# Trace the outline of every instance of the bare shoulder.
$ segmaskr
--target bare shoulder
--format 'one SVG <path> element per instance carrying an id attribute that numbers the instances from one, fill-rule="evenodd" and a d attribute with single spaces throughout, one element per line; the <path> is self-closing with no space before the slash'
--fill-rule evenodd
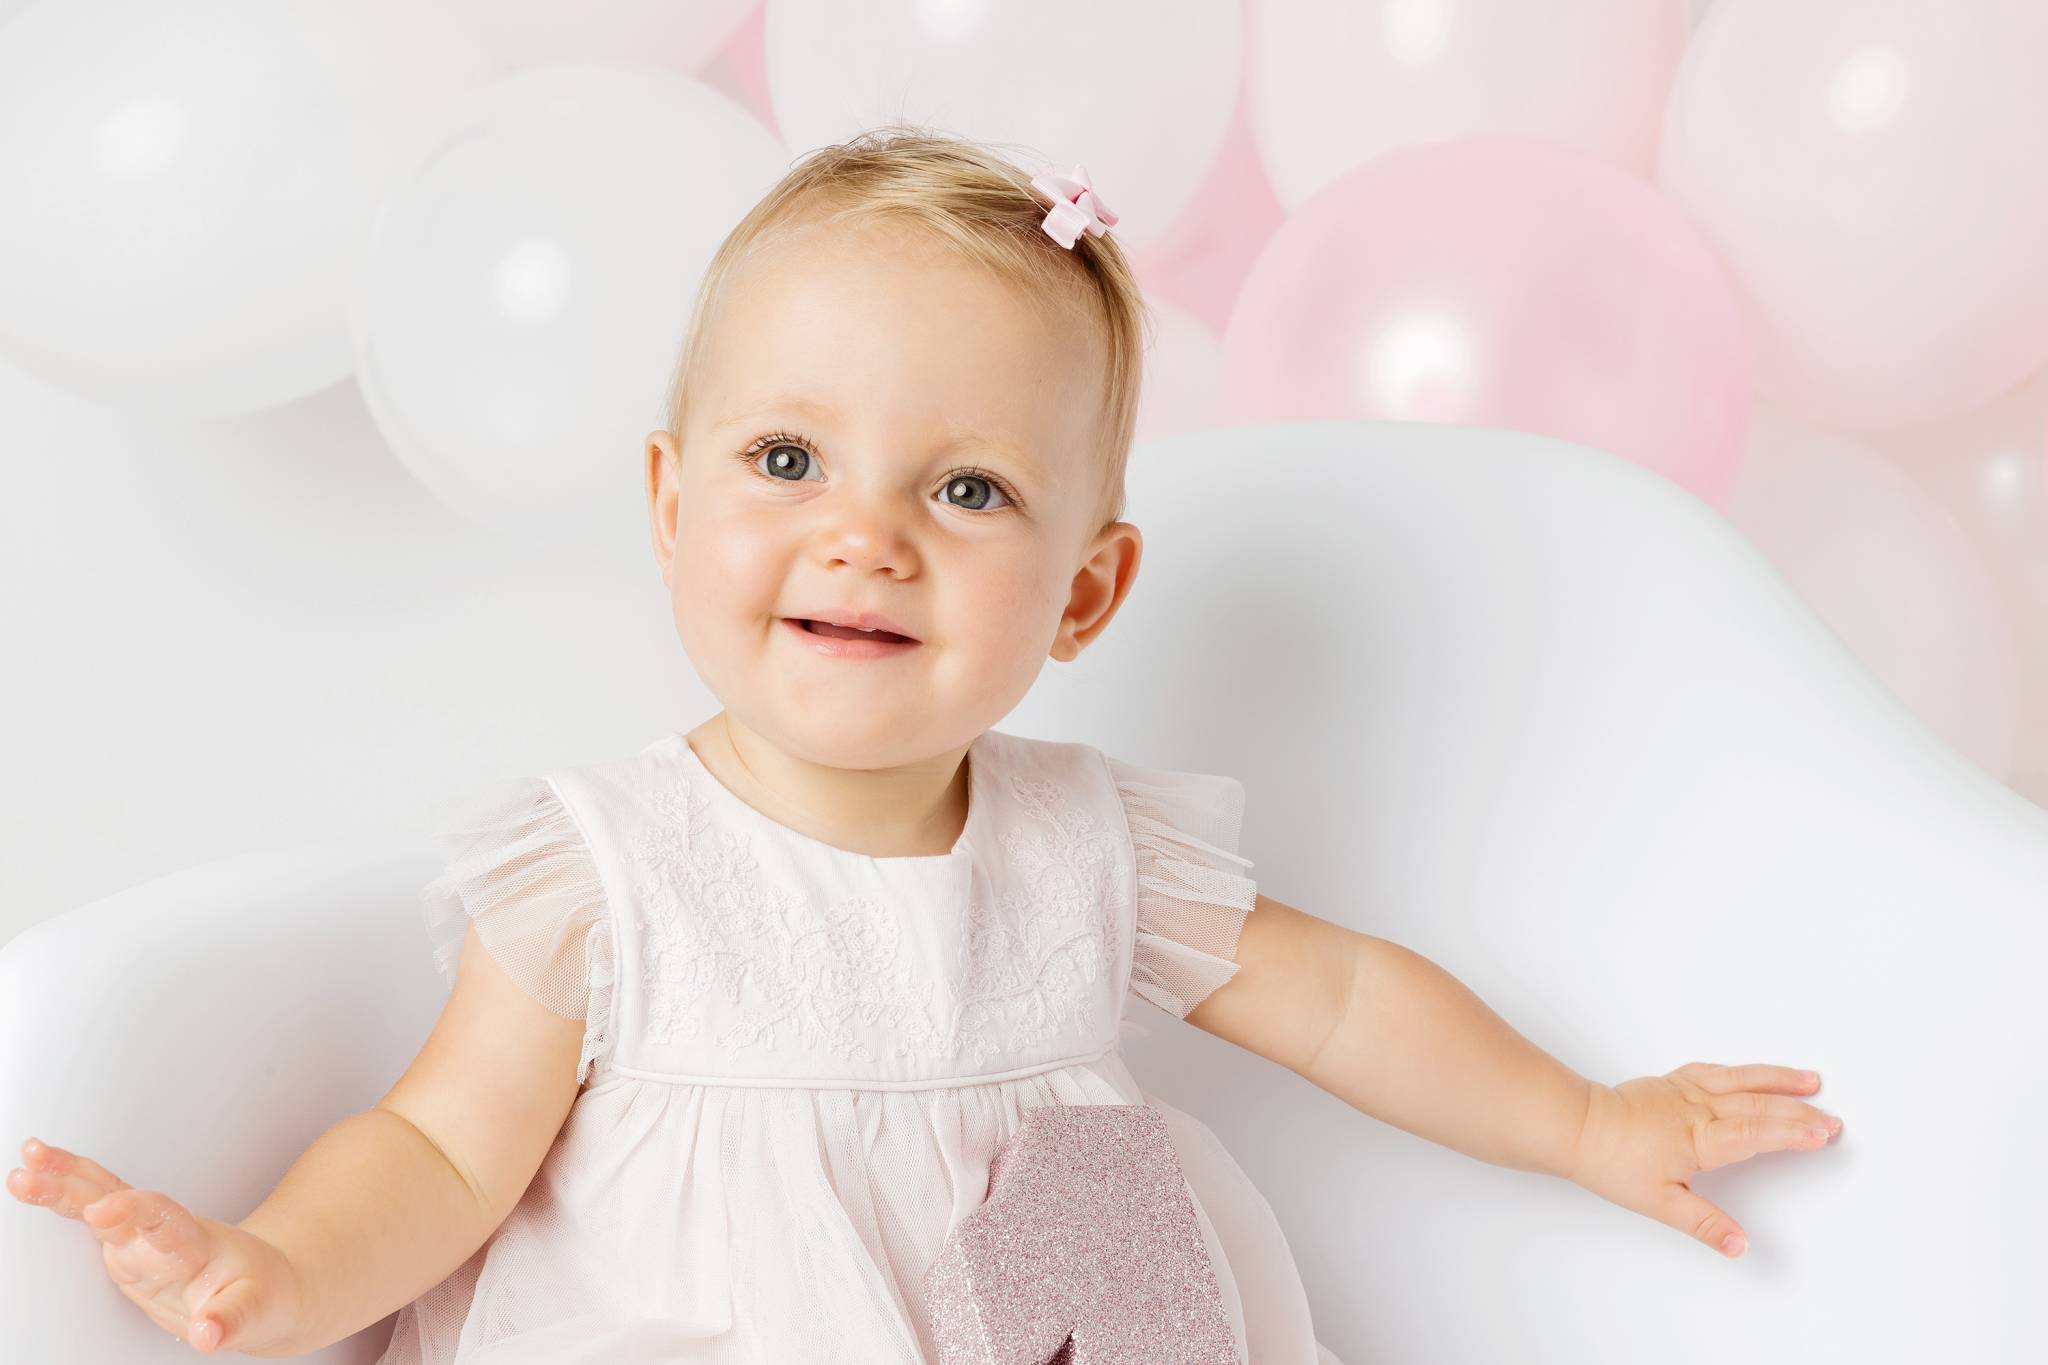
<path id="1" fill-rule="evenodd" d="M 1253 911 L 1247 916 L 1233 957 L 1240 969 L 1187 1013 L 1186 1022 L 1306 1076 L 1324 1045 L 1343 1021 L 1359 933 L 1259 893 Z"/>

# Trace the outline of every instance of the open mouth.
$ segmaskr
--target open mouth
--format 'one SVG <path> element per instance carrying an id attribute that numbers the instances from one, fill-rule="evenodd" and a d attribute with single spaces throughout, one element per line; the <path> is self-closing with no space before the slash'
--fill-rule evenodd
<path id="1" fill-rule="evenodd" d="M 909 643 L 915 642 L 909 637 L 884 630 L 871 630 L 835 625 L 806 618 L 797 618 L 797 624 L 810 633 L 832 638 L 856 640 L 872 640 L 886 642 Z"/>

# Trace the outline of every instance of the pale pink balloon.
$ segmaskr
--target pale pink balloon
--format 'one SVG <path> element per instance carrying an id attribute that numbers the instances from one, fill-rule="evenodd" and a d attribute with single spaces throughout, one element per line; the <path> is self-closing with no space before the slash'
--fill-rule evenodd
<path id="1" fill-rule="evenodd" d="M 2048 810 L 2048 768 L 2022 770 L 2008 777 L 2006 784 L 2019 794 Z"/>
<path id="2" fill-rule="evenodd" d="M 1672 89 L 1660 157 L 1658 182 L 1697 220 L 1729 261 L 1750 306 L 1759 395 L 1822 426 L 1878 430 L 1939 419 L 1986 402 L 2048 361 L 2048 7 L 2039 0 L 1796 0 L 1718 0 L 1697 29 Z"/>
<path id="3" fill-rule="evenodd" d="M 1388 153 L 1338 181 L 1293 214 L 1263 252 L 1245 284 L 1224 339 L 1224 421 L 1243 422 L 1368 418 L 1481 425 L 1551 436 L 1595 447 L 1659 473 L 1718 506 L 1736 478 L 1749 416 L 1748 361 L 1738 306 L 1720 261 L 1689 221 L 1649 185 L 1588 154 L 1529 138 L 1481 137 Z"/>
<path id="4" fill-rule="evenodd" d="M 1170 303 L 1156 299 L 1150 302 L 1155 324 L 1154 335 L 1144 358 L 1145 376 L 1133 441 L 1141 443 L 1184 432 L 1208 430 L 1216 427 L 1217 376 L 1220 370 L 1220 339 L 1204 325 Z"/>
<path id="5" fill-rule="evenodd" d="M 1926 727 L 1990 776 L 2001 779 L 2012 769 L 2018 706 L 2018 645 L 2007 602 L 1983 553 L 1953 517 L 1912 477 L 1857 436 L 1814 429 L 1779 411 L 1760 410 L 1740 480 L 1726 515 L 1858 660 Z"/>
<path id="6" fill-rule="evenodd" d="M 756 2 L 716 57 L 703 68 L 700 77 L 705 83 L 723 91 L 759 118 L 764 126 L 779 139 L 782 131 L 776 121 L 766 73 L 764 37 L 764 6 Z"/>
<path id="7" fill-rule="evenodd" d="M 1160 239 L 1131 251 L 1131 267 L 1147 297 L 1180 305 L 1219 335 L 1225 328 L 1242 282 L 1284 216 L 1266 174 L 1249 124 L 1246 88 L 1249 78 L 1241 75 L 1236 104 L 1215 159 L 1189 205 L 1166 226 Z"/>
<path id="8" fill-rule="evenodd" d="M 1959 417 L 1870 437 L 1871 445 L 1932 493 L 1981 551 L 2010 604 L 2021 655 L 2022 698 L 2015 765 L 2048 770 L 2048 460 L 2044 460 L 2044 427 L 2048 427 L 2048 368 L 2006 394 Z"/>
<path id="9" fill-rule="evenodd" d="M 1654 163 L 1665 98 L 1691 29 L 1682 0 L 1269 0 L 1251 7 L 1251 119 L 1273 185 L 1290 212 L 1346 173 L 1391 150 L 1492 132 L 1537 137 L 1601 157 L 1619 168 L 1647 176 Z"/>

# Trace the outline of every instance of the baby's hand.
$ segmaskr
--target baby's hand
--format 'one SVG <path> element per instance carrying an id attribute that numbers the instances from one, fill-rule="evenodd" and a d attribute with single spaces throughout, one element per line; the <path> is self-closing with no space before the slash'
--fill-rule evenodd
<path id="1" fill-rule="evenodd" d="M 21 1202 L 42 1205 L 87 1225 L 100 1239 L 105 1268 L 119 1289 L 159 1327 L 206 1353 L 229 1348 L 259 1356 L 284 1337 L 297 1321 L 298 1289 L 289 1261 L 274 1246 L 239 1227 L 194 1215 L 164 1194 L 133 1189 L 90 1159 L 30 1139 L 21 1148 L 25 1168 L 8 1173 L 8 1189 Z"/>
<path id="2" fill-rule="evenodd" d="M 1610 1087 L 1595 1083 L 1570 1180 L 1620 1206 L 1665 1223 L 1733 1257 L 1741 1255 L 1747 1239 L 1732 1218 L 1689 1188 L 1689 1177 L 1768 1150 L 1821 1148 L 1840 1127 L 1840 1120 L 1793 1096 L 1818 1090 L 1818 1078 L 1791 1068 L 1759 1064 L 1737 1067 L 1694 1062 L 1661 1077 L 1644 1077 Z"/>

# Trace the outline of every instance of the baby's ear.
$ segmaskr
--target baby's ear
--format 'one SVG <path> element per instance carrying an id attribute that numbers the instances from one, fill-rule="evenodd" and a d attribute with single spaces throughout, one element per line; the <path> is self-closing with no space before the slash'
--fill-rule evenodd
<path id="1" fill-rule="evenodd" d="M 1061 624 L 1061 636 L 1072 646 L 1075 657 L 1104 631 L 1128 595 L 1134 583 L 1143 548 L 1142 535 L 1134 524 L 1117 520 L 1099 531 L 1072 583 L 1068 607 Z"/>
<path id="2" fill-rule="evenodd" d="M 679 448 L 674 434 L 666 430 L 655 430 L 646 437 L 646 479 L 652 539 L 664 582 L 669 583 L 679 512 Z"/>

